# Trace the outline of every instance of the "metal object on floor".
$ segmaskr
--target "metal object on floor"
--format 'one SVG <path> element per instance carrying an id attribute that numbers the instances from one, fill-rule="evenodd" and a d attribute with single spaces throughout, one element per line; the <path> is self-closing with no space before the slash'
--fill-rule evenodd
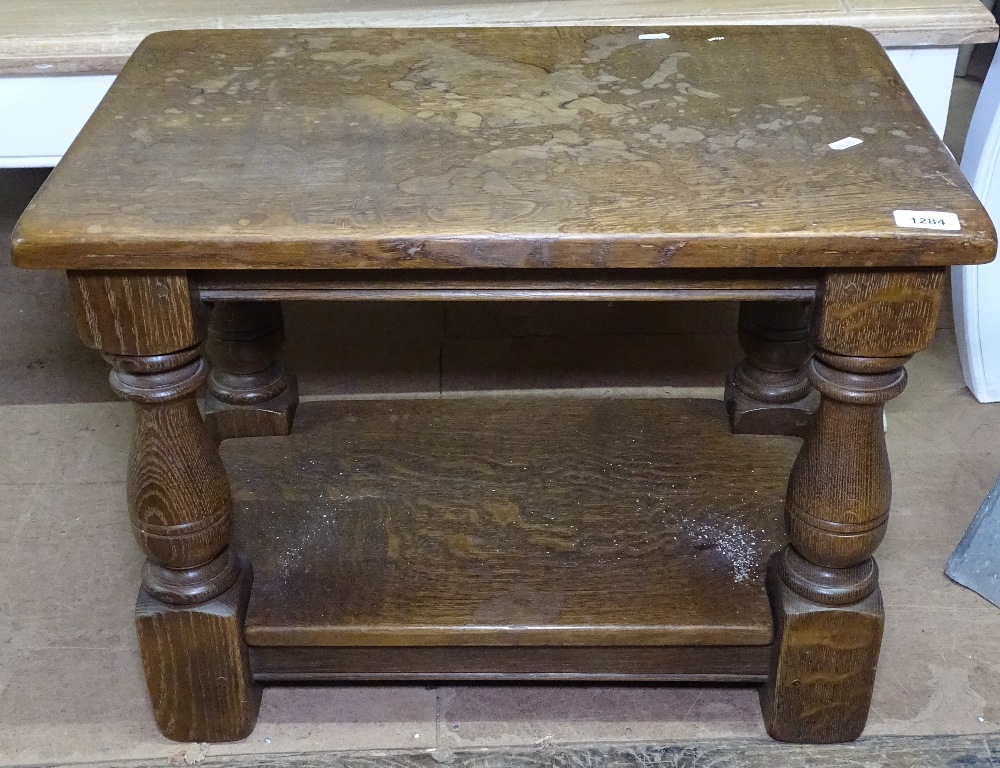
<path id="1" fill-rule="evenodd" d="M 950 579 L 976 592 L 1000 608 L 1000 510 L 997 505 L 1000 500 L 1000 478 L 998 478 L 948 562 L 945 573 Z"/>

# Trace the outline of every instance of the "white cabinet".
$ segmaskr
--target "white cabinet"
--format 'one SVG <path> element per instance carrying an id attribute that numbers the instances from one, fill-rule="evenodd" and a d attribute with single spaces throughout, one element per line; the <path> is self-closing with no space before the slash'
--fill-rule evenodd
<path id="1" fill-rule="evenodd" d="M 944 135 L 959 48 L 950 47 L 889 48 L 885 50 L 892 62 L 935 130 L 940 136 Z"/>
<path id="2" fill-rule="evenodd" d="M 956 333 L 966 384 L 980 402 L 1000 402 L 1000 262 L 985 265 L 956 267 L 952 272 L 953 299 Z M 963 155 L 962 169 L 994 221 L 1000 221 L 1000 56 L 991 67 L 973 115 Z"/>
<path id="3" fill-rule="evenodd" d="M 63 154 L 105 94 L 115 78 L 111 75 L 82 75 L 74 76 L 0 77 L 0 167 L 40 167 L 53 166 Z"/>

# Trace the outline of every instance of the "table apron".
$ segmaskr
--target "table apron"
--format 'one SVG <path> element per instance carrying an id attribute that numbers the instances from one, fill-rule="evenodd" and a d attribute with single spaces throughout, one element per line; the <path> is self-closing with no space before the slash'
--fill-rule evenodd
<path id="1" fill-rule="evenodd" d="M 455 270 L 374 270 L 190 271 L 189 279 L 198 296 L 204 301 L 290 300 L 377 301 L 647 301 L 670 300 L 699 301 L 726 300 L 762 300 L 807 301 L 815 298 L 819 273 L 808 270 L 591 270 Z"/>

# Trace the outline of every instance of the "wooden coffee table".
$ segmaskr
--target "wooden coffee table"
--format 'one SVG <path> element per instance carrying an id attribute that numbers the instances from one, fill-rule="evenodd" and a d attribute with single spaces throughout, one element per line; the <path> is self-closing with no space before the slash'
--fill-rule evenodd
<path id="1" fill-rule="evenodd" d="M 157 723 L 172 739 L 214 741 L 244 738 L 254 726 L 262 682 L 372 679 L 722 681 L 759 684 L 767 729 L 778 740 L 823 742 L 853 739 L 865 724 L 884 621 L 873 553 L 886 529 L 891 481 L 882 428 L 883 405 L 905 387 L 904 363 L 933 337 L 947 265 L 992 260 L 996 241 L 990 221 L 873 37 L 856 29 L 820 27 L 204 31 L 162 33 L 147 39 L 17 225 L 13 255 L 19 266 L 67 270 L 80 335 L 112 363 L 111 387 L 136 405 L 136 433 L 127 476 L 133 532 L 148 557 L 136 612 L 140 646 Z M 702 400 L 473 399 L 305 404 L 289 436 L 297 400 L 294 378 L 280 365 L 281 300 L 742 300 L 740 335 L 747 357 L 728 382 L 726 404 Z M 203 420 L 195 395 L 208 378 Z"/>

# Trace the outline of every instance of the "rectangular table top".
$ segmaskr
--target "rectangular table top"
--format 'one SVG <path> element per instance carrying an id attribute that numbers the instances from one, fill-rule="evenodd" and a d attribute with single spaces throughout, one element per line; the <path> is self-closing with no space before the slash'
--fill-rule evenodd
<path id="1" fill-rule="evenodd" d="M 184 31 L 156 34 L 143 42 L 83 131 L 22 217 L 15 232 L 14 260 L 23 267 L 183 269 L 470 267 L 746 267 L 914 266 L 988 262 L 995 253 L 995 231 L 949 153 L 933 132 L 873 36 L 849 27 L 746 27 Z"/>
<path id="2" fill-rule="evenodd" d="M 172 29 L 382 27 L 602 25 L 759 24 L 826 24 L 862 27 L 875 34 L 884 47 L 949 46 L 997 41 L 997 26 L 989 10 L 978 0 L 707 0 L 484 0 L 280 0 L 242 0 L 238 3 L 215 0 L 133 0 L 125 6 L 120 0 L 4 0 L 4 23 L 0 27 L 0 74 L 116 73 L 146 34 Z"/>

